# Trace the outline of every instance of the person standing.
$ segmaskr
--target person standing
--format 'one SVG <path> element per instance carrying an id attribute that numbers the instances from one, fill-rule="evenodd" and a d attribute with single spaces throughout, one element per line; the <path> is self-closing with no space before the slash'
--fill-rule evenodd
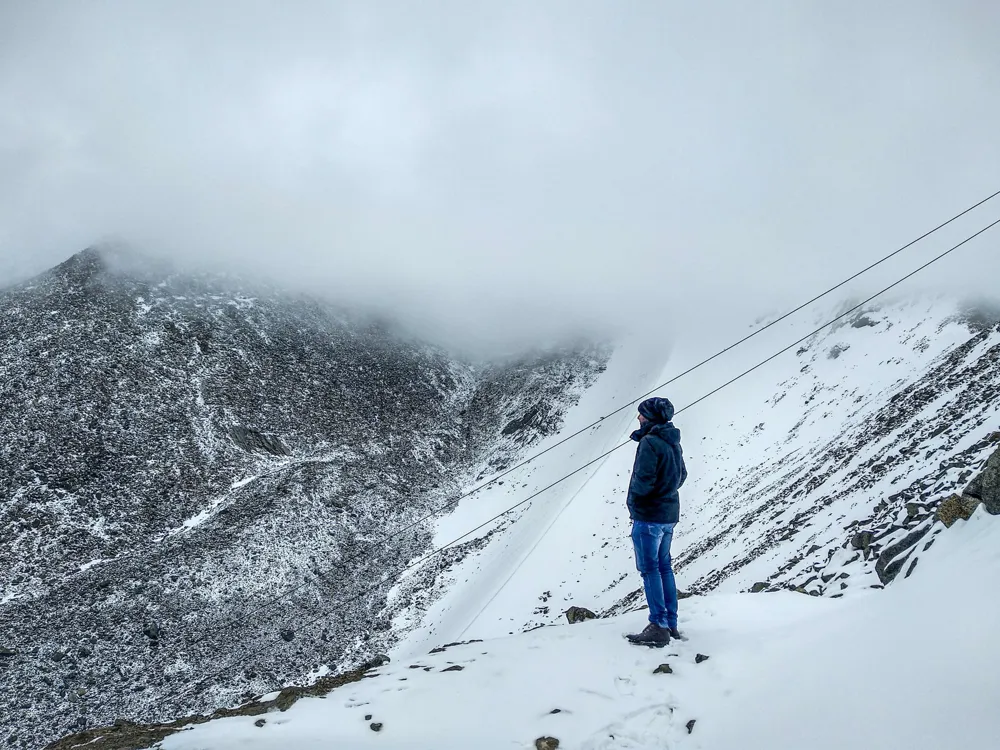
<path id="1" fill-rule="evenodd" d="M 674 527 L 679 519 L 680 504 L 678 491 L 687 477 L 680 441 L 681 433 L 671 422 L 675 409 L 668 399 L 655 397 L 643 401 L 638 407 L 639 428 L 630 437 L 638 443 L 635 461 L 628 492 L 627 505 L 632 522 L 631 536 L 634 548 L 637 568 L 642 576 L 645 595 L 649 608 L 649 624 L 642 632 L 626 636 L 632 644 L 658 647 L 667 645 L 672 637 L 679 638 L 677 589 L 671 562 L 670 550 Z"/>

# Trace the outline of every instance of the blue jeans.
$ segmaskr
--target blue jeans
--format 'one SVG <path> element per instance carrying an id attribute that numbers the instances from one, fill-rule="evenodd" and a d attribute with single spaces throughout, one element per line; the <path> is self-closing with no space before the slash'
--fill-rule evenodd
<path id="1" fill-rule="evenodd" d="M 678 605 L 676 584 L 671 564 L 670 547 L 675 524 L 671 523 L 664 524 L 652 523 L 634 520 L 631 535 L 635 552 L 637 569 L 642 574 L 646 598 L 649 608 L 649 622 L 664 627 L 677 628 Z"/>

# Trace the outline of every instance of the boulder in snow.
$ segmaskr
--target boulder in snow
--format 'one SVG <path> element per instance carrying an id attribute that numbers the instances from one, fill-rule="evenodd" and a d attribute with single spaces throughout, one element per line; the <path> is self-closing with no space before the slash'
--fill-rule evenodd
<path id="1" fill-rule="evenodd" d="M 980 499 L 964 495 L 953 494 L 940 503 L 935 514 L 935 519 L 943 523 L 946 527 L 950 527 L 959 519 L 966 520 L 971 517 L 975 510 L 981 503 Z"/>
<path id="2" fill-rule="evenodd" d="M 535 746 L 536 750 L 555 750 L 559 747 L 560 743 L 558 739 L 551 737 L 541 737 L 535 740 Z"/>
<path id="3" fill-rule="evenodd" d="M 982 501 L 987 511 L 992 515 L 1000 515 L 1000 449 L 997 449 L 988 460 L 982 472 L 975 477 L 963 493 L 966 498 L 972 498 Z"/>
<path id="4" fill-rule="evenodd" d="M 583 622 L 587 620 L 597 619 L 597 615 L 590 610 L 582 607 L 572 606 L 565 613 L 569 624 L 575 624 Z"/>
<path id="5" fill-rule="evenodd" d="M 854 535 L 851 540 L 851 545 L 854 549 L 866 552 L 874 539 L 874 534 L 870 531 L 863 531 Z"/>

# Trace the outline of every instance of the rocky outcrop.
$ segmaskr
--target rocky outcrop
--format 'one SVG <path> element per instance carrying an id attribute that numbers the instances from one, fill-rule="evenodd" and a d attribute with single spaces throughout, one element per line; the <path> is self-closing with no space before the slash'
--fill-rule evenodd
<path id="1" fill-rule="evenodd" d="M 989 459 L 981 473 L 976 476 L 965 490 L 964 496 L 980 500 L 989 514 L 994 515 L 1000 515 L 1000 448 Z M 993 436 L 1000 443 L 1000 431 Z"/>
<path id="2" fill-rule="evenodd" d="M 587 621 L 588 620 L 597 619 L 597 615 L 590 610 L 582 607 L 573 606 L 568 609 L 565 614 L 567 619 L 570 624 L 575 624 Z"/>
<path id="3" fill-rule="evenodd" d="M 936 508 L 934 518 L 946 527 L 951 527 L 957 520 L 968 520 L 982 503 L 980 499 L 958 494 L 953 494 L 941 502 Z"/>

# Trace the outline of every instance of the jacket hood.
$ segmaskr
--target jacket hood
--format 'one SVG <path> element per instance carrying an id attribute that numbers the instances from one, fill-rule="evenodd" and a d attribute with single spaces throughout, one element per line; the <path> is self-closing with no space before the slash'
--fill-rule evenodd
<path id="1" fill-rule="evenodd" d="M 679 445 L 681 440 L 681 431 L 672 424 L 668 423 L 658 424 L 648 423 L 631 434 L 631 439 L 637 442 L 648 434 L 654 434 L 669 443 Z"/>

